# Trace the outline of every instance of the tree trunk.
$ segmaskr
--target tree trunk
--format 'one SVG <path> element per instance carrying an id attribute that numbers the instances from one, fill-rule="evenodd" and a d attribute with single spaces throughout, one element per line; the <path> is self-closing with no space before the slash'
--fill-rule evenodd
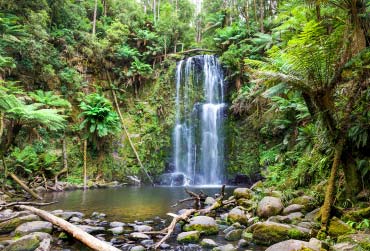
<path id="1" fill-rule="evenodd" d="M 62 229 L 78 240 L 80 241 L 88 247 L 94 250 L 99 251 L 118 251 L 120 250 L 110 245 L 106 242 L 100 240 L 91 235 L 74 225 L 58 217 L 53 215 L 46 211 L 29 206 L 21 205 L 16 207 L 20 209 L 30 211 L 33 213 L 55 225 Z"/>
<path id="2" fill-rule="evenodd" d="M 84 158 L 83 165 L 83 182 L 84 190 L 88 189 L 87 188 L 87 139 L 84 139 L 83 144 L 83 153 L 84 157 L 82 158 Z"/>
<path id="3" fill-rule="evenodd" d="M 356 163 L 353 157 L 350 149 L 346 150 L 346 148 L 343 153 L 343 161 L 345 165 L 344 165 L 343 169 L 345 180 L 345 184 L 346 198 L 352 201 L 356 200 L 355 199 L 355 197 L 361 190 L 361 180 L 358 174 L 357 170 Z"/>
<path id="4" fill-rule="evenodd" d="M 123 116 L 122 115 L 119 107 L 117 98 L 114 90 L 112 88 L 112 93 L 117 112 L 120 118 L 122 126 L 127 137 L 130 145 L 134 153 L 139 164 L 141 168 L 148 178 L 150 182 L 153 186 L 155 185 L 152 179 L 144 167 L 142 163 L 134 145 L 129 134 L 125 125 L 124 124 Z M 108 77 L 108 74 L 107 75 Z"/>
<path id="5" fill-rule="evenodd" d="M 96 32 L 96 24 L 97 12 L 97 8 L 98 2 L 99 1 L 95 0 L 94 8 L 93 19 L 93 24 L 92 35 L 95 36 Z"/>
<path id="6" fill-rule="evenodd" d="M 2 137 L 4 130 L 4 113 L 2 112 L 0 112 L 0 144 L 2 141 Z"/>
<path id="7" fill-rule="evenodd" d="M 43 198 L 37 194 L 28 187 L 13 173 L 9 173 L 9 176 L 17 183 L 26 191 L 35 198 L 39 200 L 42 200 Z"/>
<path id="8" fill-rule="evenodd" d="M 63 169 L 65 169 L 67 173 L 67 177 L 68 175 L 68 164 L 67 147 L 65 134 L 62 139 L 62 146 L 63 162 Z"/>
<path id="9" fill-rule="evenodd" d="M 260 0 L 260 27 L 261 33 L 264 33 L 264 0 Z"/>
<path id="10" fill-rule="evenodd" d="M 329 178 L 328 183 L 325 194 L 325 198 L 323 206 L 321 208 L 321 229 L 319 235 L 324 234 L 326 235 L 332 206 L 333 206 L 335 194 L 335 185 L 336 177 L 339 167 L 341 163 L 341 158 L 345 141 L 344 138 L 341 138 L 335 147 L 334 153 L 334 157 L 331 169 L 330 177 Z"/>

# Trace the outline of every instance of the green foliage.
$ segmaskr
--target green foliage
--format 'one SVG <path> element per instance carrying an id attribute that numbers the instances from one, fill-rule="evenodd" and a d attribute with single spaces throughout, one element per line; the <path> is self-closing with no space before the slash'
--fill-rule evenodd
<path id="1" fill-rule="evenodd" d="M 99 137 L 103 137 L 109 134 L 113 134 L 117 132 L 120 128 L 120 124 L 119 119 L 117 114 L 114 110 L 109 100 L 98 94 L 94 93 L 86 96 L 85 100 L 80 103 L 80 107 L 82 111 L 79 117 L 84 119 L 80 125 L 80 130 L 86 129 L 90 134 L 95 134 Z"/>

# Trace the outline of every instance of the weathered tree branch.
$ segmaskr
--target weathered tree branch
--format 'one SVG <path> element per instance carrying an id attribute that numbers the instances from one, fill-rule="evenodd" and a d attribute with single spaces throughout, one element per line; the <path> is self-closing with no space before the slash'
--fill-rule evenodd
<path id="1" fill-rule="evenodd" d="M 91 235 L 74 225 L 58 217 L 53 215 L 50 213 L 40 209 L 35 208 L 30 206 L 21 205 L 16 207 L 20 208 L 18 209 L 26 210 L 30 211 L 42 218 L 59 227 L 84 244 L 90 248 L 97 251 L 120 251 L 119 249 L 112 246 L 107 243 L 100 240 Z"/>

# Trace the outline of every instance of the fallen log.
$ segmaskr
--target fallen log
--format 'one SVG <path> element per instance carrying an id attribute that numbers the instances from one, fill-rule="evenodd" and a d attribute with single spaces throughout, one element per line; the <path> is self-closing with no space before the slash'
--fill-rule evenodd
<path id="1" fill-rule="evenodd" d="M 43 200 L 43 198 L 33 191 L 18 178 L 15 174 L 10 172 L 8 175 L 16 182 L 26 191 L 35 198 L 39 200 Z"/>
<path id="2" fill-rule="evenodd" d="M 5 208 L 6 208 L 22 205 L 39 206 L 45 206 L 57 203 L 57 201 L 45 203 L 29 202 L 17 201 L 19 202 L 13 202 L 6 204 L 0 204 L 0 211 L 4 209 Z"/>
<path id="3" fill-rule="evenodd" d="M 120 251 L 120 250 L 112 246 L 107 243 L 100 240 L 91 235 L 74 225 L 66 221 L 43 210 L 35 208 L 30 206 L 21 205 L 16 208 L 30 211 L 47 221 L 59 227 L 68 233 L 76 239 L 80 241 L 88 247 L 94 250 L 99 251 Z"/>

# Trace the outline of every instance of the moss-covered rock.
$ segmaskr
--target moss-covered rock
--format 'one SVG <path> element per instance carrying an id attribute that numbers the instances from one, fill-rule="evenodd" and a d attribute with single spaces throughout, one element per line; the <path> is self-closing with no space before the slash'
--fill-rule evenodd
<path id="1" fill-rule="evenodd" d="M 282 224 L 273 222 L 259 222 L 249 227 L 246 231 L 253 234 L 253 242 L 264 245 L 269 245 L 286 240 L 291 239 L 309 239 L 309 234 L 299 229 L 286 224 Z"/>
<path id="2" fill-rule="evenodd" d="M 288 251 L 321 251 L 321 244 L 319 240 L 313 239 L 308 242 L 298 240 L 290 239 L 292 240 L 288 240 L 277 243 L 273 245 L 266 249 L 266 251 L 283 251 L 281 250 Z"/>
<path id="3" fill-rule="evenodd" d="M 184 231 L 198 231 L 205 235 L 210 235 L 217 234 L 219 230 L 219 228 L 216 222 L 213 218 L 206 216 L 197 216 L 192 218 L 191 218 L 188 224 L 187 224 L 183 227 Z"/>
<path id="4" fill-rule="evenodd" d="M 253 200 L 251 200 L 243 198 L 241 198 L 237 200 L 237 204 L 240 206 L 241 206 L 247 210 L 248 211 L 250 211 L 258 206 L 256 204 Z"/>
<path id="5" fill-rule="evenodd" d="M 247 188 L 236 188 L 233 193 L 234 197 L 237 199 L 243 198 L 246 199 L 251 199 L 253 196 L 253 191 Z"/>
<path id="6" fill-rule="evenodd" d="M 343 235 L 338 237 L 338 243 L 345 242 L 358 245 L 360 247 L 365 250 L 370 250 L 370 234 L 350 234 L 346 235 Z"/>
<path id="7" fill-rule="evenodd" d="M 52 231 L 52 225 L 50 222 L 42 221 L 34 221 L 30 222 L 27 222 L 22 224 L 15 229 L 15 234 L 18 236 L 23 236 L 33 232 L 40 232 L 51 233 Z"/>
<path id="8" fill-rule="evenodd" d="M 51 239 L 52 237 L 48 234 L 46 233 L 36 232 L 22 237 L 7 246 L 3 251 L 34 251 L 40 244 L 43 240 L 47 239 Z"/>
<path id="9" fill-rule="evenodd" d="M 356 209 L 354 209 L 347 212 L 343 215 L 343 220 L 346 221 L 361 221 L 361 220 L 366 218 L 370 218 L 370 207 L 366 207 L 368 208 Z"/>
<path id="10" fill-rule="evenodd" d="M 284 207 L 283 206 L 281 199 L 279 198 L 269 196 L 265 196 L 258 204 L 257 211 L 257 215 L 260 217 L 267 218 L 271 216 L 277 215 L 281 213 Z"/>
<path id="11" fill-rule="evenodd" d="M 249 217 L 248 216 L 245 212 L 244 210 L 243 210 L 239 207 L 235 207 L 228 213 L 227 217 L 227 221 L 230 223 L 239 223 L 244 225 L 248 225 L 248 221 Z"/>
<path id="12" fill-rule="evenodd" d="M 334 217 L 330 220 L 329 224 L 329 228 L 328 231 L 329 236 L 334 237 L 338 237 L 338 236 L 347 234 L 354 233 L 354 230 L 347 224 L 336 217 Z"/>
<path id="13" fill-rule="evenodd" d="M 200 232 L 198 231 L 190 231 L 186 232 L 183 232 L 179 234 L 178 233 L 177 240 L 180 243 L 195 243 L 199 242 L 200 234 Z"/>
<path id="14" fill-rule="evenodd" d="M 315 208 L 316 201 L 313 197 L 305 195 L 299 197 L 297 197 L 291 200 L 290 204 L 297 204 L 302 205 L 305 212 L 312 210 Z"/>
<path id="15" fill-rule="evenodd" d="M 241 237 L 243 230 L 241 229 L 235 229 L 230 231 L 225 235 L 225 239 L 229 241 L 236 241 L 241 239 Z"/>
<path id="16" fill-rule="evenodd" d="M 9 233 L 13 231 L 20 225 L 27 222 L 36 221 L 41 219 L 38 216 L 34 215 L 27 215 L 25 216 L 19 217 L 8 220 L 0 223 L 0 234 L 2 234 Z"/>

